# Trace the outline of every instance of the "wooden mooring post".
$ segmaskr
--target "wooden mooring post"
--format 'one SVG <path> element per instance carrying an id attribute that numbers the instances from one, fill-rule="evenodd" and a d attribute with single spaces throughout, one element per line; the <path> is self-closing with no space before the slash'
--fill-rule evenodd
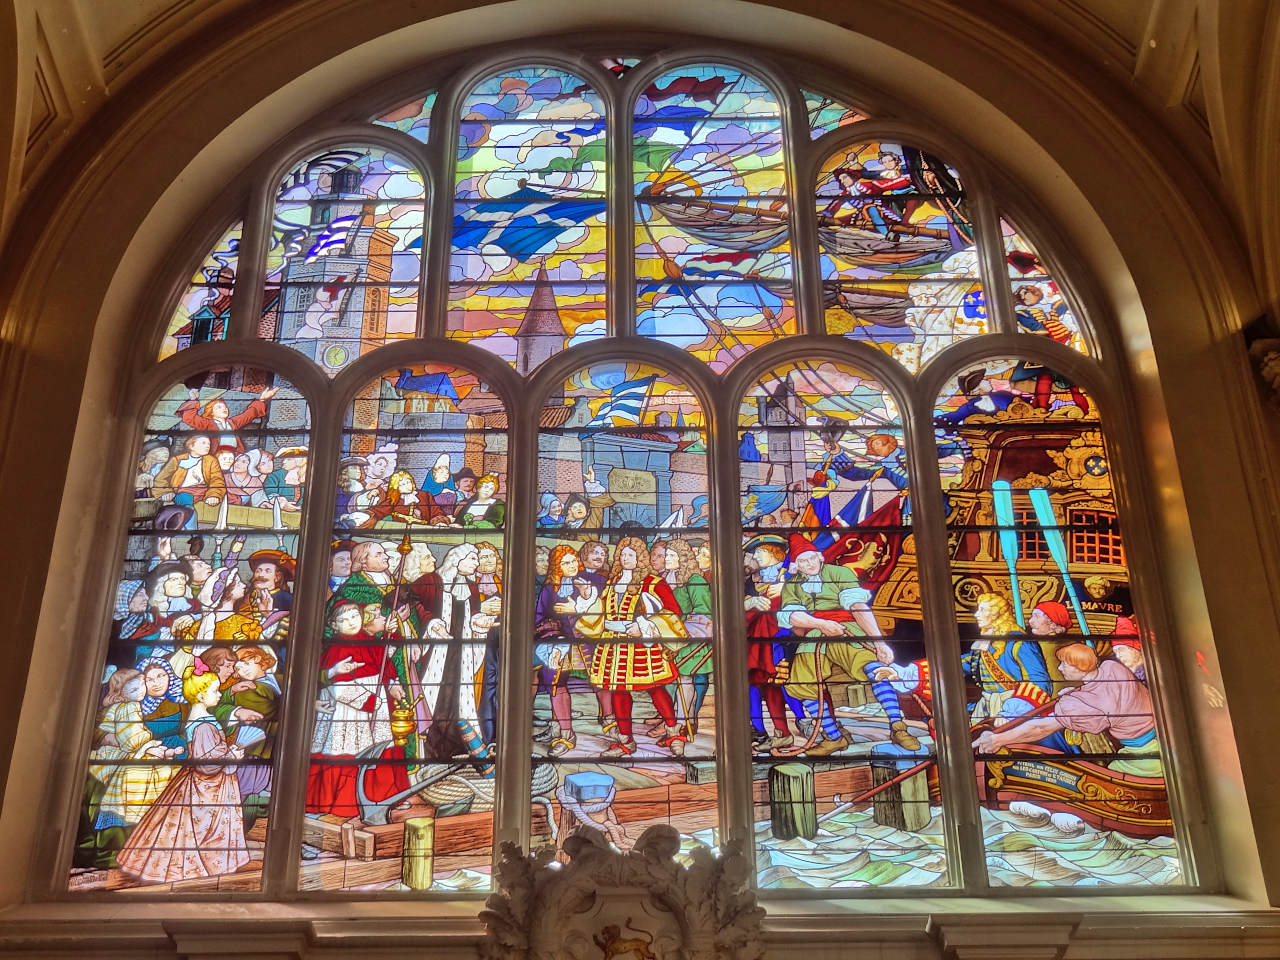
<path id="1" fill-rule="evenodd" d="M 784 840 L 796 838 L 812 839 L 817 834 L 817 810 L 814 775 L 811 766 L 801 763 L 781 763 L 772 767 L 769 772 L 770 809 L 772 832 L 775 838 Z"/>

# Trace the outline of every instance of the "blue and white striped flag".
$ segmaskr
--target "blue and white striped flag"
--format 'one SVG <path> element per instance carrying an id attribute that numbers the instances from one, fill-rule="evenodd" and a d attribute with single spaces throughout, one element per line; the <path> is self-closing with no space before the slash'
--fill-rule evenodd
<path id="1" fill-rule="evenodd" d="M 316 241 L 307 252 L 304 262 L 310 264 L 322 256 L 326 256 L 336 247 L 345 245 L 349 229 L 360 219 L 361 215 L 351 215 L 332 219 L 318 235 Z"/>
<path id="2" fill-rule="evenodd" d="M 649 376 L 620 383 L 612 388 L 609 398 L 600 406 L 592 420 L 587 424 L 587 428 L 597 428 L 613 426 L 623 423 L 638 424 L 647 396 L 656 376 Z"/>

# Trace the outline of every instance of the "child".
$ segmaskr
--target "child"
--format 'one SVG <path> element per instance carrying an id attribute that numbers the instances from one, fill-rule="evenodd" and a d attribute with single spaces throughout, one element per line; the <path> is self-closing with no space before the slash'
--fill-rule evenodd
<path id="1" fill-rule="evenodd" d="M 185 728 L 189 759 L 205 763 L 183 768 L 144 815 L 117 858 L 125 875 L 153 882 L 168 882 L 233 873 L 250 861 L 242 824 L 241 797 L 234 766 L 228 767 L 223 761 L 243 758 L 243 749 L 229 743 L 210 711 L 220 703 L 221 693 L 218 675 L 198 657 L 184 672 L 183 695 L 191 704 Z"/>

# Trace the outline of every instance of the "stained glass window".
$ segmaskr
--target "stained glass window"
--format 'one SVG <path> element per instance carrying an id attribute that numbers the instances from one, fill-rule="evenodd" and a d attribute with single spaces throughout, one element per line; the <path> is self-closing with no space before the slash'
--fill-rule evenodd
<path id="1" fill-rule="evenodd" d="M 803 92 L 811 138 L 816 139 L 833 130 L 867 119 L 859 110 L 838 99 L 807 90 Z"/>
<path id="2" fill-rule="evenodd" d="M 827 332 L 873 343 L 913 371 L 950 343 L 984 333 L 988 328 L 972 217 L 959 176 L 948 164 L 922 149 L 900 144 L 869 142 L 838 151 L 824 163 L 815 186 Z"/>
<path id="3" fill-rule="evenodd" d="M 624 851 L 653 823 L 674 825 L 685 848 L 749 834 L 758 887 L 840 897 L 895 887 L 982 893 L 1019 886 L 1186 888 L 1196 873 L 1175 821 L 1136 598 L 1095 397 L 1055 365 L 1097 385 L 1118 374 L 1085 354 L 1093 333 L 1069 305 L 1057 277 L 1001 195 L 970 197 L 973 184 L 1000 182 L 976 157 L 968 180 L 932 149 L 835 132 L 866 119 L 857 101 L 768 83 L 743 67 L 603 55 L 569 68 L 499 59 L 475 65 L 477 80 L 423 94 L 369 120 L 370 141 L 431 140 L 429 170 L 359 138 L 291 145 L 299 160 L 279 183 L 252 185 L 265 207 L 210 219 L 214 242 L 164 321 L 160 361 L 186 350 L 243 357 L 199 372 L 135 405 L 144 422 L 124 557 L 115 569 L 106 665 L 95 685 L 88 768 L 69 857 L 72 890 L 329 891 L 356 897 L 455 895 L 491 889 L 495 842 L 526 830 L 532 846 L 560 856 L 571 832 L 590 827 Z M 955 344 L 1015 328 L 1045 361 L 989 360 L 930 374 Z M 267 369 L 268 340 L 301 352 L 328 375 L 311 401 Z M 804 102 L 813 158 L 799 163 L 783 133 L 783 104 Z M 327 564 L 298 565 L 303 527 L 322 531 Z M 631 216 L 609 219 L 610 180 L 630 183 Z M 231 296 L 256 312 L 257 330 L 231 329 Z M 306 691 L 285 717 L 284 676 Z M 239 264 L 242 221 L 246 240 L 266 262 Z M 792 237 L 792 215 L 808 230 L 816 214 L 816 243 Z M 740 536 L 741 556 L 720 556 L 712 546 Z M 427 247 L 426 218 L 449 222 Z"/>
<path id="4" fill-rule="evenodd" d="M 713 633 L 706 424 L 701 404 L 688 388 L 656 368 L 610 361 L 576 372 L 540 414 L 536 540 L 536 602 L 533 620 L 534 670 L 536 681 L 533 783 L 535 840 L 557 844 L 582 826 L 604 830 L 615 847 L 628 850 L 647 826 L 658 821 L 674 825 L 687 840 L 715 843 L 718 806 L 712 649 Z"/>
<path id="5" fill-rule="evenodd" d="M 360 390 L 348 411 L 342 439 L 306 802 L 304 838 L 299 882 L 302 889 L 466 890 L 487 887 L 493 844 L 498 653 L 503 601 L 507 454 L 504 405 L 475 375 L 441 364 L 421 364 L 387 373 Z"/>
<path id="6" fill-rule="evenodd" d="M 396 129 L 424 143 L 428 140 L 431 113 L 437 97 L 436 93 L 432 92 L 403 104 L 375 118 L 372 122 Z"/>
<path id="7" fill-rule="evenodd" d="M 162 340 L 158 359 L 163 359 L 190 346 L 226 339 L 238 263 L 242 224 L 238 222 L 227 229 L 201 263 L 181 297 Z"/>
<path id="8" fill-rule="evenodd" d="M 1096 406 L 1086 391 L 1045 364 L 993 359 L 958 376 L 939 399 L 935 412 L 951 547 L 952 583 L 969 696 L 988 875 L 993 886 L 1177 884 L 1184 882 L 1145 660 L 1119 529 L 1108 451 Z"/>
<path id="9" fill-rule="evenodd" d="M 423 237 L 425 192 L 422 175 L 401 159 L 378 147 L 336 147 L 308 158 L 283 177 L 277 192 L 267 262 L 266 286 L 258 330 L 259 337 L 276 340 L 299 350 L 333 375 L 359 356 L 393 340 L 413 336 L 416 331 Z"/>
<path id="10" fill-rule="evenodd" d="M 523 375 L 566 347 L 606 335 L 605 305 L 606 129 L 603 101 L 582 78 L 553 68 L 529 67 L 499 73 L 479 83 L 460 104 L 449 300 L 449 333 L 455 338 L 475 343 L 511 361 Z"/>
<path id="11" fill-rule="evenodd" d="M 748 676 L 750 687 L 757 871 L 762 888 L 843 888 L 947 884 L 948 872 L 937 771 L 930 666 L 925 654 L 903 430 L 896 401 L 874 378 L 844 364 L 804 360 L 763 375 L 741 403 L 739 432 Z"/>
<path id="12" fill-rule="evenodd" d="M 263 369 L 236 366 L 198 372 L 166 391 L 150 412 L 138 454 L 132 517 L 116 585 L 105 663 L 95 695 L 97 710 L 70 878 L 71 890 L 148 888 L 190 892 L 259 890 L 273 771 L 273 749 L 280 720 L 301 523 L 306 508 L 309 420 L 307 403 L 291 385 Z"/>
<path id="13" fill-rule="evenodd" d="M 1045 336 L 1081 352 L 1088 352 L 1079 323 L 1062 294 L 1049 269 L 1034 248 L 1008 218 L 1001 218 L 1001 225 L 1006 261 L 1013 294 L 1015 315 L 1019 332 L 1030 333 Z"/>
<path id="14" fill-rule="evenodd" d="M 749 350 L 796 331 L 781 113 L 774 94 L 762 81 L 731 67 L 701 65 L 678 68 L 657 78 L 638 98 L 632 127 L 636 218 L 637 333 L 681 346 L 720 372 Z"/>

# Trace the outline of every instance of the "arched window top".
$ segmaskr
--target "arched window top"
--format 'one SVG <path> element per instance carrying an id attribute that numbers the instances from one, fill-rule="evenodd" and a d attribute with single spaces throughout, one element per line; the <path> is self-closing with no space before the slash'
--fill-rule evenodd
<path id="1" fill-rule="evenodd" d="M 705 426 L 701 404 L 692 390 L 658 367 L 642 363 L 604 361 L 579 370 L 564 380 L 564 397 L 568 403 L 584 402 L 591 414 L 590 426 L 601 428 L 631 425 L 673 426 L 680 425 Z"/>
<path id="2" fill-rule="evenodd" d="M 428 141 L 431 113 L 437 98 L 437 92 L 431 92 L 409 101 L 373 119 L 374 123 L 394 128 L 424 143 Z"/>
<path id="3" fill-rule="evenodd" d="M 404 896 L 488 888 L 495 841 L 506 834 L 557 846 L 573 827 L 595 824 L 623 849 L 651 822 L 673 824 L 688 844 L 752 835 L 758 886 L 846 893 L 891 886 L 980 895 L 1008 885 L 1182 885 L 1195 876 L 1165 783 L 1139 620 L 1111 477 L 1112 456 L 1093 399 L 1060 369 L 1089 382 L 1097 342 L 1051 248 L 980 158 L 905 124 L 872 127 L 858 97 L 817 93 L 778 70 L 726 53 L 703 62 L 618 56 L 575 69 L 502 58 L 372 116 L 389 96 L 354 114 L 372 119 L 297 146 L 290 171 L 247 192 L 264 203 L 228 216 L 166 323 L 159 360 L 187 370 L 181 349 L 226 359 L 168 391 L 147 420 L 104 675 L 139 668 L 156 688 L 140 721 L 122 689 L 96 698 L 96 745 L 70 885 L 80 890 L 168 883 L 173 891 L 278 888 Z M 217 777 L 242 831 L 192 875 L 153 863 L 162 829 L 154 800 L 185 781 L 156 772 L 175 756 L 102 750 L 155 733 L 203 756 L 220 743 L 173 726 L 162 693 L 188 714 L 204 696 L 226 742 Z M 202 649 L 225 671 L 242 645 L 255 696 L 305 700 L 269 722 L 235 690 L 178 689 Z M 1047 717 L 1057 698 L 1078 705 L 1096 667 L 1124 688 L 1137 712 L 1113 704 L 1022 743 L 1004 734 Z M 1139 817 L 1061 791 L 1076 776 L 1140 786 L 1149 809 Z M 264 370 L 307 367 L 281 343 L 339 378 L 309 399 Z M 224 604 L 201 587 L 220 563 L 247 588 Z M 1138 852 L 1139 868 L 1107 855 L 1119 845 Z M 268 838 L 297 836 L 302 848 L 270 847 Z"/>
<path id="4" fill-rule="evenodd" d="M 235 286 L 243 228 L 243 221 L 236 221 L 220 236 L 197 269 L 179 300 L 161 343 L 158 359 L 163 359 L 190 346 L 227 339 L 232 298 Z"/>
<path id="5" fill-rule="evenodd" d="M 424 240 L 426 185 L 422 172 L 393 152 L 374 146 L 354 145 L 330 148 L 306 158 L 283 177 L 277 189 L 266 260 L 266 288 L 258 330 L 259 336 L 286 344 L 308 355 L 332 376 L 357 357 L 389 341 L 416 335 Z"/>
<path id="6" fill-rule="evenodd" d="M 815 186 L 827 331 L 874 343 L 913 371 L 944 346 L 989 331 L 972 208 L 957 171 L 932 153 L 911 145 L 874 141 L 839 148 L 822 163 Z"/>
<path id="7" fill-rule="evenodd" d="M 475 84 L 460 104 L 460 117 L 464 123 L 502 124 L 506 122 L 533 123 L 551 125 L 560 123 L 571 124 L 577 120 L 603 119 L 605 111 L 603 99 L 584 79 L 560 68 L 534 65 L 501 70 Z M 469 143 L 473 140 L 464 130 L 463 143 Z M 459 148 L 461 157 L 466 148 Z"/>

